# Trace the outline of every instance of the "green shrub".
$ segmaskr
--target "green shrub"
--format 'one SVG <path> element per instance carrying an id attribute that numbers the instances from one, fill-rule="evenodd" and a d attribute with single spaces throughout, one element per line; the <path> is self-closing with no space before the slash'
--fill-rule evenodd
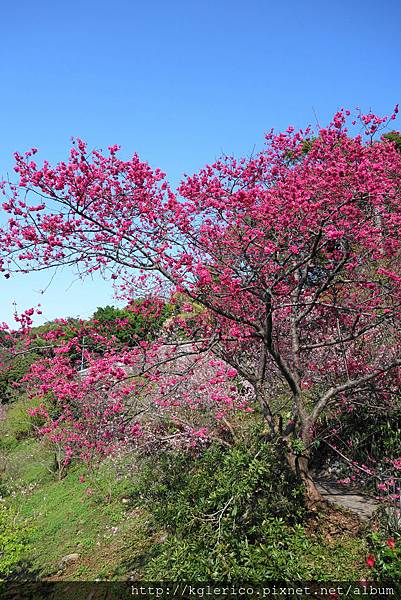
<path id="1" fill-rule="evenodd" d="M 252 445 L 240 444 L 226 451 L 214 444 L 202 454 L 192 456 L 176 453 L 163 454 L 143 467 L 136 494 L 153 514 L 155 525 L 167 532 L 166 540 L 159 547 L 158 554 L 146 565 L 145 574 L 149 579 L 168 578 L 209 579 L 239 578 L 252 580 L 286 574 L 288 555 L 284 550 L 290 545 L 304 547 L 307 542 L 300 524 L 304 511 L 302 504 L 302 491 L 273 447 L 266 444 L 261 444 L 255 439 Z"/>
<path id="2" fill-rule="evenodd" d="M 159 544 L 153 548 L 153 556 L 148 556 L 143 567 L 143 576 L 145 580 L 243 581 L 262 582 L 270 579 L 293 580 L 353 580 L 365 575 L 366 542 L 359 538 L 353 539 L 344 535 L 329 543 L 323 536 L 309 534 L 307 529 L 308 515 L 303 506 L 302 488 L 287 468 L 285 458 L 274 446 L 260 441 L 260 435 L 256 434 L 252 439 L 228 449 L 213 445 L 205 451 L 192 454 L 164 453 L 150 459 L 141 469 L 133 499 L 137 505 L 141 503 L 152 516 L 154 530 L 164 531 Z"/>
<path id="3" fill-rule="evenodd" d="M 112 306 L 98 307 L 88 324 L 96 325 L 96 330 L 102 335 L 109 337 L 114 336 L 117 342 L 121 342 L 130 345 L 136 345 L 140 339 L 153 339 L 160 330 L 164 322 L 171 316 L 173 309 L 172 305 L 168 304 L 158 305 L 158 302 L 151 303 L 138 299 L 131 302 L 130 306 L 122 309 Z M 126 323 L 122 328 L 120 320 L 126 320 Z"/>
<path id="4" fill-rule="evenodd" d="M 401 580 L 401 536 L 397 535 L 392 538 L 387 537 L 385 538 L 379 533 L 372 533 L 370 537 L 371 545 L 371 552 L 367 559 L 367 563 L 372 570 L 372 574 L 375 580 Z"/>
<path id="5" fill-rule="evenodd" d="M 13 402 L 7 409 L 6 419 L 0 423 L 0 436 L 1 438 L 0 447 L 5 446 L 7 447 L 15 445 L 18 441 L 22 440 L 34 434 L 37 428 L 43 425 L 43 418 L 39 415 L 31 416 L 28 411 L 44 403 L 49 410 L 50 403 L 45 399 L 33 398 L 29 398 L 25 395 L 20 395 L 17 401 Z"/>
<path id="6" fill-rule="evenodd" d="M 38 355 L 32 352 L 29 352 L 14 356 L 10 355 L 8 361 L 6 360 L 4 365 L 0 368 L 0 403 L 9 403 L 14 399 L 17 393 L 15 386 L 26 374 L 33 363 L 39 358 Z"/>
<path id="7" fill-rule="evenodd" d="M 2 502 L 0 502 L 0 581 L 10 577 L 17 572 L 27 552 L 29 544 L 27 540 L 28 534 L 31 529 L 27 522 L 18 522 L 17 515 L 8 507 Z"/>

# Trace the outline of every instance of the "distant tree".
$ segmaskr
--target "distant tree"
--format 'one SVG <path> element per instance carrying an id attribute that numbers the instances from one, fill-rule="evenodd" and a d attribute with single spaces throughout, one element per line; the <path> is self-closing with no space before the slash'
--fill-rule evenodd
<path id="1" fill-rule="evenodd" d="M 394 143 L 398 151 L 401 153 L 401 136 L 400 132 L 396 131 L 392 131 L 387 133 L 382 136 L 384 139 Z"/>
<path id="2" fill-rule="evenodd" d="M 11 348 L 8 352 L 2 352 L 0 359 L 0 403 L 8 403 L 15 397 L 17 386 L 28 372 L 32 364 L 41 358 L 38 353 L 28 351 L 16 355 Z"/>
<path id="3" fill-rule="evenodd" d="M 117 308 L 113 306 L 99 307 L 92 316 L 89 322 L 95 329 L 107 336 L 114 335 L 120 342 L 130 345 L 135 345 L 140 340 L 146 339 L 149 340 L 153 338 L 158 334 L 163 323 L 172 314 L 172 306 L 157 299 L 139 300 L 131 301 L 127 308 Z"/>

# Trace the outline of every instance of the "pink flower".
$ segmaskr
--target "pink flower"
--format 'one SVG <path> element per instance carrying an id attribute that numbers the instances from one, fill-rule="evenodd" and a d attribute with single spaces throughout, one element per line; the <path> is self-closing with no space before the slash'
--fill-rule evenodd
<path id="1" fill-rule="evenodd" d="M 192 435 L 201 439 L 203 439 L 207 437 L 207 428 L 205 427 L 203 427 L 198 430 L 194 430 L 192 431 Z"/>
<path id="2" fill-rule="evenodd" d="M 374 567 L 375 563 L 375 557 L 371 554 L 369 554 L 366 560 L 366 565 L 370 568 L 372 569 Z"/>

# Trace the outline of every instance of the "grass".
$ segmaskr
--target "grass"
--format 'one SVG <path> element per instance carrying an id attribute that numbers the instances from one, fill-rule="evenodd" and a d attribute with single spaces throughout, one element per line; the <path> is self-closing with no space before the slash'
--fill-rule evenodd
<path id="1" fill-rule="evenodd" d="M 47 574 L 57 572 L 61 557 L 67 554 L 78 552 L 82 558 L 82 563 L 75 570 L 74 577 L 93 578 L 110 578 L 119 574 L 119 564 L 131 558 L 133 543 L 143 543 L 147 538 L 146 516 L 136 511 L 127 512 L 118 497 L 106 504 L 95 502 L 77 482 L 75 472 L 61 482 L 48 485 L 41 489 L 41 494 L 36 493 L 27 499 L 24 508 L 25 516 L 35 515 L 35 521 L 38 526 L 31 542 L 34 548 L 33 568 L 47 570 Z"/>
<path id="2" fill-rule="evenodd" d="M 18 511 L 19 520 L 30 522 L 33 527 L 29 535 L 30 552 L 28 557 L 32 569 L 42 577 L 60 575 L 60 562 L 63 556 L 77 552 L 80 556 L 79 561 L 68 568 L 68 576 L 74 579 L 111 579 L 123 577 L 128 567 L 134 568 L 136 559 L 140 560 L 142 555 L 151 544 L 152 540 L 146 513 L 123 501 L 127 485 L 125 481 L 115 481 L 111 494 L 104 495 L 104 488 L 108 487 L 101 471 L 97 473 L 96 479 L 101 485 L 97 487 L 78 482 L 83 469 L 72 469 L 65 478 L 59 481 L 45 476 L 40 466 L 34 465 L 25 470 L 27 488 L 19 487 L 19 493 L 13 493 L 9 499 L 10 506 Z M 41 482 L 32 488 L 30 483 L 35 476 L 35 471 L 43 476 Z M 21 503 L 21 494 L 25 497 Z"/>
<path id="3" fill-rule="evenodd" d="M 90 477 L 84 467 L 73 467 L 68 470 L 66 476 L 60 480 L 53 469 L 54 453 L 51 448 L 32 437 L 25 411 L 26 403 L 24 398 L 8 412 L 6 421 L 1 422 L 0 463 L 2 467 L 0 491 L 9 507 L 16 513 L 18 522 L 29 524 L 28 536 L 29 550 L 25 558 L 31 570 L 41 577 L 46 578 L 68 577 L 75 580 L 114 579 L 124 578 L 128 570 L 135 572 L 136 565 L 143 561 L 143 554 L 152 546 L 154 535 L 150 530 L 148 514 L 136 507 L 128 500 L 131 479 L 116 476 L 116 464 L 106 460 Z M 79 553 L 80 559 L 60 573 L 60 560 L 69 553 Z M 19 425 L 19 415 L 24 419 Z M 85 481 L 81 483 L 80 478 L 84 477 Z"/>
<path id="4" fill-rule="evenodd" d="M 36 398 L 29 398 L 23 393 L 18 399 L 10 404 L 7 411 L 7 417 L 4 421 L 0 421 L 0 449 L 8 449 L 15 448 L 21 440 L 30 436 L 33 430 L 34 420 L 29 414 L 28 410 L 40 405 L 40 400 Z"/>

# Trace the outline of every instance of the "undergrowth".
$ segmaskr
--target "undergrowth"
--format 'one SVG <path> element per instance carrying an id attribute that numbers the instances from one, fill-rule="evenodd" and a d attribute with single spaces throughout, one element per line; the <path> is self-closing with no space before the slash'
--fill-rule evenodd
<path id="1" fill-rule="evenodd" d="M 236 580 L 260 582 L 269 579 L 293 580 L 312 579 L 353 579 L 365 573 L 364 556 L 366 548 L 365 540 L 344 535 L 330 543 L 321 536 L 309 536 L 305 526 L 307 514 L 303 506 L 302 489 L 285 466 L 285 462 L 274 447 L 260 443 L 256 435 L 251 445 L 239 444 L 228 450 L 215 445 L 203 452 L 192 456 L 167 453 L 159 456 L 143 467 L 134 498 L 151 512 L 154 526 L 165 530 L 165 540 L 158 546 L 156 554 L 145 566 L 144 575 L 149 580 Z"/>
<path id="2" fill-rule="evenodd" d="M 303 505 L 303 489 L 287 469 L 285 459 L 274 446 L 263 442 L 260 430 L 250 430 L 230 449 L 216 443 L 207 448 L 195 448 L 190 452 L 161 452 L 145 457 L 130 453 L 106 460 L 89 471 L 84 465 L 71 464 L 60 479 L 53 468 L 53 451 L 34 437 L 34 428 L 25 420 L 23 433 L 17 422 L 22 408 L 14 406 L 1 426 L 7 440 L 0 445 L 5 468 L 1 478 L 3 545 L 7 550 L 0 556 L 7 566 L 2 568 L 8 577 L 18 577 L 24 564 L 24 575 L 50 579 L 89 580 L 99 579 L 170 580 L 243 580 L 259 582 L 267 579 L 297 580 L 308 579 L 355 580 L 365 575 L 366 540 L 361 536 L 353 537 L 345 532 L 331 541 L 318 534 L 312 534 L 308 528 L 308 514 Z M 63 556 L 78 553 L 79 559 L 65 569 L 60 566 Z"/>

